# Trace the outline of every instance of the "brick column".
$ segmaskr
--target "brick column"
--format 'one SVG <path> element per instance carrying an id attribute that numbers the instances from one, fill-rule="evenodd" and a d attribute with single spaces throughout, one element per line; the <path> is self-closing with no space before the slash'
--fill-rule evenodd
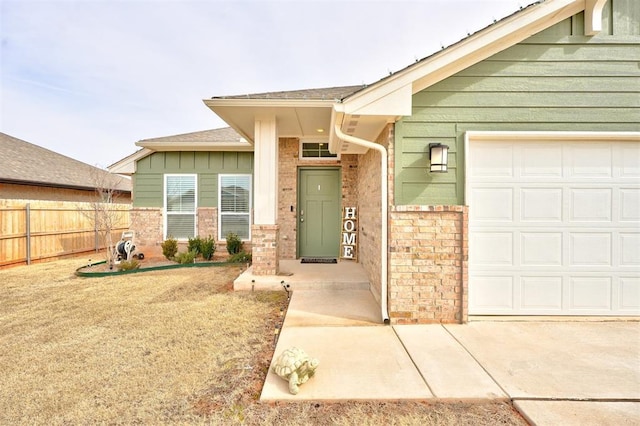
<path id="1" fill-rule="evenodd" d="M 254 275 L 277 275 L 279 272 L 278 247 L 279 225 L 261 225 L 257 224 L 252 226 L 252 266 Z"/>
<path id="2" fill-rule="evenodd" d="M 468 321 L 468 208 L 464 206 L 393 206 L 390 221 L 389 311 L 392 324 L 455 323 L 464 323 Z"/>

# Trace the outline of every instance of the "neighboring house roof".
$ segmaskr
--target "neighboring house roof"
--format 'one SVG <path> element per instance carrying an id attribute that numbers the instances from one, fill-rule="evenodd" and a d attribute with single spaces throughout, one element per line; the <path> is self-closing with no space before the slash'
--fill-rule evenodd
<path id="1" fill-rule="evenodd" d="M 239 143 L 244 141 L 239 134 L 234 130 L 228 127 L 223 128 L 214 129 L 167 136 L 140 140 L 136 145 L 143 146 L 159 143 L 185 144 L 198 143 L 206 143 L 210 144 L 225 143 Z"/>
<path id="2" fill-rule="evenodd" d="M 85 190 L 93 190 L 97 187 L 104 187 L 130 193 L 131 189 L 131 183 L 129 179 L 122 176 L 118 176 L 101 169 L 57 153 L 39 146 L 0 132 L 0 144 L 2 151 L 0 158 L 0 182 Z"/>
<path id="3" fill-rule="evenodd" d="M 137 161 L 155 152 L 180 151 L 253 151 L 253 146 L 243 138 L 236 131 L 229 127 L 222 128 L 154 138 L 145 139 L 135 142 L 141 149 L 108 167 L 111 172 L 128 175 L 135 173 L 135 166 Z"/>

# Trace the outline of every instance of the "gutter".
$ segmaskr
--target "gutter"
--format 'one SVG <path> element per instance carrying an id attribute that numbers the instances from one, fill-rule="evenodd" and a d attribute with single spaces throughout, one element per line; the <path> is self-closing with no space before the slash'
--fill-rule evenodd
<path id="1" fill-rule="evenodd" d="M 382 146 L 376 143 L 345 134 L 341 130 L 339 124 L 334 124 L 334 128 L 336 136 L 344 141 L 378 151 L 381 155 L 381 231 L 382 235 L 381 242 L 381 311 L 383 322 L 388 325 L 390 323 L 387 306 L 388 298 L 387 294 L 388 284 L 388 197 L 388 183 L 387 179 L 388 171 L 388 155 L 386 149 Z"/>

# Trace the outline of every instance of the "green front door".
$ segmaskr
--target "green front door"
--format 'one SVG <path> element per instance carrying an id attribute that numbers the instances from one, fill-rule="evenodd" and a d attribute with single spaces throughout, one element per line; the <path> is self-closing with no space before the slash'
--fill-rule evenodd
<path id="1" fill-rule="evenodd" d="M 341 209 L 341 180 L 340 169 L 332 168 L 312 168 L 307 169 L 299 169 L 298 184 L 298 257 L 337 257 L 339 253 Z"/>

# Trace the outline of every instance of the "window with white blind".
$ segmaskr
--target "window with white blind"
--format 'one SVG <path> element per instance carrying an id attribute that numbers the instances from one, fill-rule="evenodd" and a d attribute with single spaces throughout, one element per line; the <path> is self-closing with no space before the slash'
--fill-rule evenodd
<path id="1" fill-rule="evenodd" d="M 219 177 L 218 193 L 219 219 L 219 240 L 225 240 L 227 235 L 231 232 L 236 234 L 243 240 L 250 240 L 250 234 L 251 192 L 251 182 L 252 176 L 243 174 L 225 175 L 220 174 Z"/>
<path id="2" fill-rule="evenodd" d="M 172 237 L 178 240 L 184 240 L 194 237 L 196 233 L 197 187 L 197 176 L 193 174 L 183 174 L 177 175 L 167 174 L 165 177 L 165 222 L 164 224 L 165 238 Z"/>

